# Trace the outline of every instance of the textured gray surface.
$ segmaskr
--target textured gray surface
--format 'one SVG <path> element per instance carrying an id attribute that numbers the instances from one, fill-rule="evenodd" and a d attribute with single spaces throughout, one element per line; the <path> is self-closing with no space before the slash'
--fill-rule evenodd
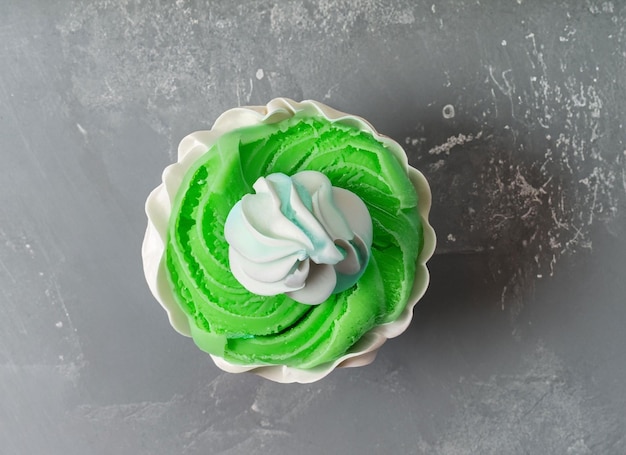
<path id="1" fill-rule="evenodd" d="M 626 453 L 626 151 L 624 128 L 626 109 L 626 9 L 622 1 L 364 1 L 211 2 L 111 0 L 71 1 L 0 0 L 0 423 L 0 446 L 6 454 L 395 453 L 439 454 Z M 174 157 L 177 142 L 190 131 L 207 128 L 221 111 L 239 104 L 262 104 L 275 96 L 316 99 L 370 120 L 380 131 L 405 144 L 412 163 L 429 177 L 434 195 L 432 221 L 439 236 L 438 252 L 431 262 L 432 284 L 407 333 L 385 345 L 371 367 L 339 371 L 313 385 L 277 385 L 254 376 L 222 374 L 191 342 L 175 333 L 144 283 L 139 252 L 145 224 L 143 201 Z"/>

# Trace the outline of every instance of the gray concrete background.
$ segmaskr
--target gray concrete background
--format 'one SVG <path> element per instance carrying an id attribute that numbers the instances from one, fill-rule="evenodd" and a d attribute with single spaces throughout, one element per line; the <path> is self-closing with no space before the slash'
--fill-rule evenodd
<path id="1" fill-rule="evenodd" d="M 542 1 L 537 0 L 475 1 L 176 1 L 102 0 L 86 1 L 0 0 L 0 415 L 0 452 L 10 454 L 233 454 L 279 453 L 548 454 L 626 454 L 626 146 L 625 141 L 626 3 L 618 0 Z M 278 385 L 254 376 L 222 374 L 188 339 L 175 334 L 144 282 L 139 250 L 146 223 L 143 206 L 147 193 L 159 183 L 162 169 L 174 159 L 177 142 L 191 131 L 207 128 L 222 111 L 240 104 L 263 104 L 274 96 L 315 99 L 369 119 L 379 130 L 405 145 L 411 162 L 429 178 L 435 198 L 431 219 L 439 237 L 438 251 L 430 264 L 432 283 L 407 333 L 385 344 L 373 366 L 340 371 L 312 385 Z"/>

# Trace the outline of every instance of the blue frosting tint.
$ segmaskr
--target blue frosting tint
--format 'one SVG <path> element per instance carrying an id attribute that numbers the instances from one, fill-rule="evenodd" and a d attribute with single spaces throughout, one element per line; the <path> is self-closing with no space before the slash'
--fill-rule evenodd
<path id="1" fill-rule="evenodd" d="M 312 258 L 317 264 L 335 264 L 347 256 L 334 244 L 333 240 L 328 234 L 323 226 L 307 222 L 293 205 L 293 196 L 307 208 L 309 213 L 313 214 L 313 207 L 311 197 L 304 187 L 286 175 L 281 173 L 269 174 L 265 179 L 278 196 L 280 203 L 279 209 L 283 215 L 303 232 L 311 242 L 313 248 L 306 251 L 307 256 Z M 334 205 L 334 201 L 328 201 L 330 203 Z M 325 252 L 331 252 L 335 254 L 328 254 Z"/>
<path id="2" fill-rule="evenodd" d="M 362 275 L 369 261 L 372 228 L 370 214 L 361 200 L 349 191 L 333 187 L 325 175 L 315 171 L 303 171 L 290 177 L 282 173 L 275 173 L 258 179 L 253 186 L 257 194 L 247 194 L 231 210 L 225 224 L 225 235 L 229 245 L 230 269 L 240 283 L 250 291 L 262 295 L 273 295 L 285 293 L 301 303 L 318 304 L 327 299 L 331 294 L 343 291 L 353 286 Z"/>

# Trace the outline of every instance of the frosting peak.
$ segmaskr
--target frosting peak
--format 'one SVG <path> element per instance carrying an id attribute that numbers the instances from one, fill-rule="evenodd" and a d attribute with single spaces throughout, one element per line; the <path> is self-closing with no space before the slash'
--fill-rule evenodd
<path id="1" fill-rule="evenodd" d="M 275 173 L 258 179 L 253 186 L 256 194 L 247 194 L 232 208 L 226 220 L 224 231 L 229 247 L 230 268 L 234 276 L 248 291 L 261 295 L 273 295 L 285 293 L 298 302 L 315 305 L 323 302 L 333 293 L 340 292 L 353 286 L 363 273 L 368 263 L 372 241 L 372 223 L 370 215 L 363 201 L 353 193 L 345 189 L 334 187 L 325 175 L 316 171 L 302 171 L 290 177 L 281 173 Z"/>

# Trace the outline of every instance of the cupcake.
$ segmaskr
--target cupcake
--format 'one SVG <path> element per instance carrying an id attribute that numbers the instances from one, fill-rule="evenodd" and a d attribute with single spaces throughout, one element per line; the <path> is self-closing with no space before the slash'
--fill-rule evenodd
<path id="1" fill-rule="evenodd" d="M 210 130 L 192 133 L 180 142 L 177 162 L 164 170 L 163 183 L 150 194 L 146 203 L 148 225 L 142 249 L 145 276 L 152 292 L 168 314 L 172 327 L 182 334 L 190 336 L 199 348 L 211 355 L 216 365 L 227 372 L 253 372 L 277 382 L 313 382 L 339 367 L 360 366 L 370 363 L 385 340 L 403 333 L 410 322 L 414 305 L 426 290 L 429 278 L 425 263 L 433 253 L 436 238 L 428 222 L 431 194 L 423 174 L 408 165 L 406 154 L 396 142 L 379 134 L 362 118 L 342 113 L 315 101 L 296 102 L 278 97 L 264 106 L 234 108 L 221 115 Z"/>

